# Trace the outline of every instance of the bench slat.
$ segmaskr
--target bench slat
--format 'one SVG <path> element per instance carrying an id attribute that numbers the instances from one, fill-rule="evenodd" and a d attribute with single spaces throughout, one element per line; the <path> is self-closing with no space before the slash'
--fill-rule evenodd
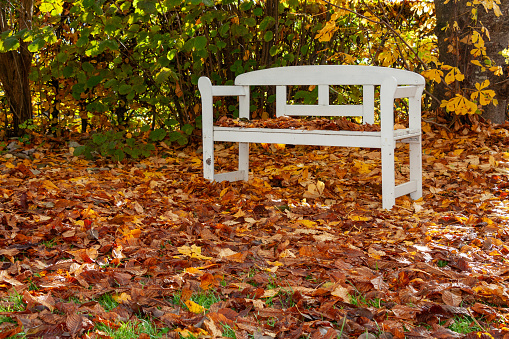
<path id="1" fill-rule="evenodd" d="M 211 87 L 212 91 L 212 95 L 215 96 L 242 96 L 246 95 L 246 93 L 243 86 L 213 86 Z"/>
<path id="2" fill-rule="evenodd" d="M 244 180 L 245 178 L 245 172 L 243 171 L 232 171 L 234 172 L 230 172 L 215 174 L 213 179 L 217 182 L 228 181 L 237 181 Z"/>
<path id="3" fill-rule="evenodd" d="M 394 97 L 395 98 L 403 98 L 414 97 L 417 92 L 417 90 L 420 88 L 417 86 L 401 86 L 397 87 Z"/>
<path id="4" fill-rule="evenodd" d="M 258 128 L 224 127 L 214 127 L 214 141 L 236 142 L 262 143 L 270 143 L 300 145 L 328 146 L 351 147 L 358 147 L 381 148 L 381 132 L 340 131 L 306 130 L 274 129 Z"/>
<path id="5" fill-rule="evenodd" d="M 285 105 L 285 115 L 292 116 L 358 116 L 363 116 L 363 105 L 332 105 L 328 106 L 314 105 Z"/>
<path id="6" fill-rule="evenodd" d="M 395 197 L 399 197 L 416 191 L 417 189 L 417 185 L 416 181 L 410 181 L 396 186 L 395 189 Z"/>

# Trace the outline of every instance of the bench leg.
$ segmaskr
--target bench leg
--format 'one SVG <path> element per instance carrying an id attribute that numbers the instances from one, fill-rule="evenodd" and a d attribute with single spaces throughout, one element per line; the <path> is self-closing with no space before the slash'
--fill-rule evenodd
<path id="1" fill-rule="evenodd" d="M 242 174 L 242 180 L 247 181 L 248 181 L 249 173 L 249 143 L 239 143 L 239 154 L 238 165 L 238 169 Z"/>
<path id="2" fill-rule="evenodd" d="M 381 148 L 381 156 L 382 178 L 382 208 L 389 210 L 394 206 L 395 202 L 395 179 L 394 148 L 390 146 L 386 146 Z"/>
<path id="3" fill-rule="evenodd" d="M 416 200 L 422 197 L 422 158 L 421 139 L 419 136 L 419 140 L 415 142 L 409 143 L 410 180 L 411 181 L 415 181 L 417 186 L 416 191 L 410 193 L 410 197 L 414 200 Z"/>
<path id="4" fill-rule="evenodd" d="M 203 140 L 203 166 L 204 178 L 208 180 L 214 180 L 214 143 L 211 136 L 205 135 L 205 130 L 203 130 L 204 135 Z"/>

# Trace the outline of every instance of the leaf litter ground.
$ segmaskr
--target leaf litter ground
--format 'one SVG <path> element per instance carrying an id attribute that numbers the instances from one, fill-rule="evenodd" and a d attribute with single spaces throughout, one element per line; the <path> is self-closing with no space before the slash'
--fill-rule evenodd
<path id="1" fill-rule="evenodd" d="M 508 193 L 509 126 L 477 126 L 452 133 L 425 125 L 423 150 L 424 198 L 415 202 L 402 196 L 391 211 L 381 209 L 380 159 L 378 151 L 368 149 L 300 147 L 252 147 L 251 157 L 252 179 L 246 183 L 209 183 L 202 178 L 200 148 L 192 147 L 131 163 L 90 162 L 71 156 L 68 148 L 51 142 L 31 151 L 31 159 L 21 153 L 4 153 L 0 159 L 0 301 L 0 337 L 75 337 L 98 338 L 129 337 L 117 333 L 127 324 L 149 323 L 151 331 L 136 329 L 131 337 L 330 338 L 509 338 Z M 232 170 L 235 164 L 235 145 L 217 145 L 218 165 L 223 170 Z M 397 148 L 397 181 L 407 177 L 405 145 Z"/>

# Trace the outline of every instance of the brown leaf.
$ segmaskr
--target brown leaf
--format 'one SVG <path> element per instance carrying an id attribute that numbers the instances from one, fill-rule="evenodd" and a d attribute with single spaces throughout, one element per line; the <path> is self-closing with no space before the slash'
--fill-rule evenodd
<path id="1" fill-rule="evenodd" d="M 66 325 L 72 337 L 76 337 L 83 329 L 82 328 L 82 315 L 75 313 L 69 313 L 71 314 L 67 314 L 66 321 Z"/>
<path id="2" fill-rule="evenodd" d="M 442 292 L 442 299 L 444 302 L 446 304 L 450 306 L 458 306 L 461 304 L 462 300 L 461 296 L 453 293 L 451 291 L 447 290 L 446 290 Z"/>

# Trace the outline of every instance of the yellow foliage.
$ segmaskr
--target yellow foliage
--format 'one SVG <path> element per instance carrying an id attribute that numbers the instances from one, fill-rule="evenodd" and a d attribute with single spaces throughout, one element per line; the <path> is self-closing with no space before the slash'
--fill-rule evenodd
<path id="1" fill-rule="evenodd" d="M 440 107 L 444 107 L 450 112 L 454 112 L 459 115 L 474 114 L 477 112 L 477 105 L 473 102 L 469 100 L 462 95 L 456 93 L 455 97 L 448 100 L 443 100 Z"/>
<path id="2" fill-rule="evenodd" d="M 321 42 L 326 42 L 330 41 L 334 33 L 339 29 L 336 25 L 336 20 L 329 20 L 323 28 L 316 34 L 315 39 L 317 39 Z"/>
<path id="3" fill-rule="evenodd" d="M 503 75 L 503 68 L 500 66 L 492 66 L 494 67 L 490 67 L 489 70 L 495 74 L 493 75 L 499 76 Z"/>
<path id="4" fill-rule="evenodd" d="M 397 60 L 398 57 L 400 56 L 396 48 L 392 49 L 389 49 L 380 53 L 378 57 L 379 60 L 382 64 L 382 66 L 390 66 L 394 64 Z"/>
<path id="5" fill-rule="evenodd" d="M 479 104 L 483 105 L 484 106 L 490 104 L 492 101 L 494 105 L 498 105 L 497 104 L 496 100 L 493 100 L 496 94 L 493 90 L 485 90 L 485 88 L 489 86 L 490 82 L 487 79 L 480 84 L 478 83 L 475 84 L 476 90 L 475 92 L 471 94 L 471 99 L 475 101 L 478 97 L 479 99 Z"/>
<path id="6" fill-rule="evenodd" d="M 450 69 L 449 73 L 447 74 L 445 78 L 445 82 L 448 84 L 450 84 L 455 81 L 462 81 L 464 80 L 464 76 L 461 72 L 457 67 L 449 66 L 450 65 L 445 65 L 441 68 L 448 69 Z"/>
<path id="7" fill-rule="evenodd" d="M 435 81 L 435 82 L 440 83 L 441 81 L 441 77 L 442 77 L 444 73 L 440 70 L 436 69 L 430 69 L 422 72 L 421 75 L 425 77 L 427 79 Z"/>

